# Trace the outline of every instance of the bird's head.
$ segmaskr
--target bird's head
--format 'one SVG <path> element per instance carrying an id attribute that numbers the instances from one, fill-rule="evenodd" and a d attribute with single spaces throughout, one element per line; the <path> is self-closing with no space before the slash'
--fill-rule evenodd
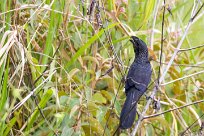
<path id="1" fill-rule="evenodd" d="M 142 57 L 144 60 L 144 58 L 148 58 L 148 50 L 147 46 L 142 40 L 135 36 L 131 36 L 130 42 L 131 41 L 132 42 L 135 54 L 137 57 Z"/>

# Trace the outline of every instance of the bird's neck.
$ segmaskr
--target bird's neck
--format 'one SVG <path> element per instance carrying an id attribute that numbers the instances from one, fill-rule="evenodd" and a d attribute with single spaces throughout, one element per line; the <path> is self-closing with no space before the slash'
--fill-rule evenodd
<path id="1" fill-rule="evenodd" d="M 134 61 L 138 63 L 145 63 L 149 62 L 148 55 L 149 54 L 145 55 L 147 54 L 138 54 L 140 55 L 135 55 L 135 60 Z"/>

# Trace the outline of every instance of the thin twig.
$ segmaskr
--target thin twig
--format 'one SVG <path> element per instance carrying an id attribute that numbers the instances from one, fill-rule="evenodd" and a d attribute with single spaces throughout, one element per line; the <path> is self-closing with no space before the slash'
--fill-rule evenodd
<path id="1" fill-rule="evenodd" d="M 204 102 L 204 100 L 198 100 L 200 101 L 195 101 L 195 102 L 184 105 L 180 107 L 178 107 L 171 109 L 165 111 L 160 113 L 147 116 L 143 116 L 145 117 L 142 119 L 146 119 L 156 117 L 164 114 L 172 111 L 184 108 L 192 105 Z"/>
<path id="2" fill-rule="evenodd" d="M 188 131 L 198 120 L 204 116 L 204 114 L 202 114 L 199 118 L 194 121 L 188 128 L 181 133 L 181 136 L 184 136 L 187 130 Z"/>
<path id="3" fill-rule="evenodd" d="M 120 87 L 121 89 L 122 82 L 123 81 L 121 81 L 118 87 L 118 90 L 114 99 L 111 109 L 111 111 L 106 122 L 105 128 L 104 129 L 103 136 L 105 135 L 105 133 L 108 123 L 109 119 L 114 107 L 116 100 L 116 99 L 118 95 Z M 115 132 L 115 134 L 118 130 L 119 128 L 119 125 L 117 129 Z M 126 73 L 128 69 L 126 69 L 125 73 Z"/>
<path id="4" fill-rule="evenodd" d="M 146 106 L 144 107 L 143 111 L 139 116 L 138 120 L 137 120 L 134 128 L 131 134 L 131 136 L 135 136 L 136 133 L 142 120 L 143 120 L 143 116 L 146 112 L 149 107 L 149 106 L 151 102 L 151 100 L 155 95 L 158 89 L 158 86 L 157 81 L 155 86 L 156 87 L 154 87 L 151 95 L 148 101 L 147 102 Z"/>
<path id="5" fill-rule="evenodd" d="M 173 62 L 182 44 L 186 36 L 189 29 L 192 24 L 193 21 L 200 11 L 204 5 L 204 2 L 202 5 L 192 18 L 190 18 L 190 19 L 184 33 L 182 38 L 174 52 L 174 53 L 171 58 L 164 72 L 163 73 L 163 74 L 160 79 L 160 83 L 161 82 L 165 79 L 164 78 Z"/>
<path id="6" fill-rule="evenodd" d="M 124 67 L 122 62 L 118 56 L 115 50 L 111 37 L 109 30 L 108 29 L 106 33 L 105 28 L 102 22 L 101 27 L 103 30 L 104 28 L 104 33 L 108 40 L 108 42 L 110 46 L 114 56 L 119 67 L 119 69 L 123 77 L 124 77 L 127 71 L 127 70 L 128 69 L 124 70 Z M 106 122 L 106 124 L 103 132 L 103 136 L 105 135 L 106 127 L 107 129 L 109 119 L 114 107 L 116 100 L 117 97 L 121 86 L 122 84 L 122 82 L 120 82 L 119 86 L 114 99 L 113 103 L 111 107 L 111 111 Z M 104 1 L 102 1 L 102 4 L 103 8 L 102 8 L 105 15 L 105 20 L 107 20 L 107 16 L 104 9 L 105 9 L 104 6 Z M 99 16 L 100 20 L 102 20 L 101 16 Z"/>
<path id="7" fill-rule="evenodd" d="M 187 51 L 199 48 L 204 47 L 204 44 L 202 45 L 190 48 L 184 49 L 179 49 L 179 52 Z"/>
<path id="8" fill-rule="evenodd" d="M 163 39 L 164 27 L 164 20 L 166 7 L 165 9 L 165 2 L 166 4 L 165 0 L 164 1 L 164 5 L 163 7 L 164 11 L 163 9 L 162 24 L 162 29 L 161 40 L 161 44 L 160 59 L 160 65 L 159 67 L 157 80 L 156 84 L 153 90 L 153 92 L 150 98 L 151 98 L 153 99 L 158 89 L 157 89 L 160 83 L 159 81 L 160 77 L 161 69 L 162 64 L 161 66 L 162 60 L 163 49 L 163 45 L 164 37 Z M 139 127 L 140 123 L 143 119 L 143 117 L 149 107 L 150 103 L 151 103 L 151 99 L 149 99 L 144 109 L 143 110 L 142 114 L 140 115 L 139 116 L 139 117 L 131 134 L 132 136 L 136 136 L 135 135 Z"/>
<path id="9" fill-rule="evenodd" d="M 164 7 L 162 8 L 164 8 L 163 12 L 162 21 L 162 29 L 161 40 L 161 44 L 160 57 L 160 61 L 158 62 L 160 62 L 158 74 L 158 79 L 157 77 L 158 81 L 158 86 L 160 83 L 159 82 L 161 70 L 161 68 L 162 64 L 161 66 L 162 60 L 163 50 L 164 36 L 164 21 L 165 17 L 164 19 L 165 15 L 165 9 L 166 11 L 165 4 L 166 4 L 165 0 L 164 1 Z"/>
<path id="10" fill-rule="evenodd" d="M 32 83 L 32 87 L 31 91 L 29 95 L 34 97 L 35 105 L 36 103 L 37 108 L 39 111 L 41 115 L 42 116 L 49 127 L 53 132 L 56 136 L 57 134 L 54 130 L 50 125 L 49 122 L 45 117 L 45 116 L 42 111 L 40 107 L 37 102 L 35 94 L 35 92 L 37 89 L 37 88 L 41 86 L 41 85 L 40 85 L 35 88 L 35 85 L 41 78 L 50 66 L 53 60 L 50 60 L 47 65 L 45 69 L 39 77 Z M 52 58 L 54 58 L 59 50 L 59 49 L 61 46 L 61 39 L 60 42 L 53 55 Z M 15 106 L 19 105 L 17 106 L 20 106 L 24 103 L 20 102 L 16 105 Z M 48 81 L 46 81 L 48 79 L 50 78 L 48 78 L 46 79 L 45 80 L 45 81 L 44 80 L 42 85 Z M 18 109 L 13 109 L 13 112 L 11 112 L 11 115 L 14 111 Z M 56 70 L 55 69 L 53 73 L 55 73 Z M 31 116 L 34 112 L 29 115 Z M 49 75 L 51 77 L 52 75 L 53 74 Z M 38 91 L 38 94 L 40 91 L 42 90 Z M 25 99 L 24 97 L 23 101 Z M 25 103 L 27 101 L 26 99 Z M 29 97 L 28 98 L 29 100 Z"/>
<path id="11" fill-rule="evenodd" d="M 204 68 L 204 66 L 198 66 L 202 64 L 194 64 L 196 65 L 190 64 L 191 65 L 187 64 L 172 64 L 172 66 L 177 66 L 190 67 L 203 68 Z M 168 65 L 168 63 L 163 62 L 160 64 L 167 65 Z M 152 60 L 155 62 L 160 63 L 160 62 L 156 60 Z"/>
<path id="12" fill-rule="evenodd" d="M 108 42 L 110 46 L 114 56 L 119 67 L 120 71 L 122 74 L 123 77 L 125 75 L 124 71 L 124 67 L 122 62 L 118 56 L 116 52 L 111 38 L 111 34 L 110 34 L 109 30 L 105 31 L 105 28 L 103 24 L 101 24 L 102 29 L 104 29 L 104 33 L 108 40 Z M 105 15 L 105 20 L 107 20 L 107 18 L 104 8 L 105 10 L 104 3 L 102 0 L 103 11 Z M 99 16 L 100 20 L 102 20 L 101 16 Z"/>
<path id="13" fill-rule="evenodd" d="M 186 78 L 194 76 L 199 74 L 204 73 L 204 70 L 200 71 L 196 73 L 191 74 L 186 76 L 184 76 L 180 78 L 178 78 L 174 80 L 161 84 L 161 86 L 164 86 L 175 82 L 178 81 L 182 80 Z"/>
<path id="14" fill-rule="evenodd" d="M 174 52 L 174 53 L 169 62 L 165 70 L 160 78 L 158 83 L 161 83 L 164 79 L 164 78 L 172 64 L 182 44 L 186 36 L 189 29 L 192 24 L 193 21 L 200 11 L 204 4 L 204 3 L 203 3 L 199 10 L 195 13 L 195 15 L 191 18 L 190 19 L 187 26 L 185 30 L 182 38 Z M 140 123 L 143 119 L 143 117 L 149 107 L 150 103 L 151 103 L 151 99 L 149 99 L 147 102 L 147 103 L 144 109 L 143 110 L 142 114 L 140 115 L 138 120 L 137 121 L 133 130 L 131 136 L 135 136 L 136 133 L 138 128 L 139 128 Z M 152 98 L 154 97 L 158 89 L 158 85 L 160 84 L 156 84 L 155 87 L 154 87 L 151 95 L 150 98 Z M 165 0 L 164 0 L 164 4 L 165 2 Z"/>

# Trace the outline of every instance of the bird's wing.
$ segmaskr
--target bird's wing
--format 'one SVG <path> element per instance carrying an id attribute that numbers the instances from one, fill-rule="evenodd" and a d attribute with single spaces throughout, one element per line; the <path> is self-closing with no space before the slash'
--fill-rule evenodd
<path id="1" fill-rule="evenodd" d="M 151 69 L 139 66 L 140 65 L 133 65 L 132 67 L 131 65 L 130 71 L 129 69 L 128 75 L 126 80 L 125 89 L 127 92 L 130 88 L 134 87 L 138 90 L 141 91 L 145 91 L 148 84 L 149 84 L 151 75 Z"/>

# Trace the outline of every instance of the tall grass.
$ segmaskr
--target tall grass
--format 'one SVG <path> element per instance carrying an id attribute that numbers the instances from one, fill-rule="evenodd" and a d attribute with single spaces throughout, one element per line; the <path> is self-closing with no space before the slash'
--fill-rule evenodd
<path id="1" fill-rule="evenodd" d="M 129 40 L 129 36 L 136 35 L 145 41 L 148 45 L 153 72 L 152 79 L 146 95 L 150 95 L 158 75 L 158 69 L 161 68 L 161 77 L 175 51 L 175 49 L 180 42 L 193 11 L 197 11 L 201 7 L 202 2 L 194 0 L 166 1 L 166 5 L 164 5 L 162 0 L 139 0 L 131 1 L 119 0 L 97 1 L 91 4 L 91 1 L 51 0 L 23 1 L 6 0 L 0 2 L 0 115 L 0 135 L 60 135 L 64 136 L 71 135 L 113 135 L 119 124 L 119 117 L 122 105 L 125 99 L 124 86 L 124 79 L 130 65 L 134 58 L 134 54 L 132 46 Z M 202 117 L 204 110 L 204 106 L 202 102 L 204 95 L 203 87 L 204 79 L 203 69 L 204 49 L 203 26 L 204 28 L 203 8 L 193 22 L 186 35 L 177 54 L 165 76 L 154 99 L 161 103 L 161 109 L 158 110 L 154 109 L 154 102 L 150 105 L 140 125 L 137 135 L 178 135 L 187 130 L 184 134 L 202 135 Z M 168 9 L 165 14 L 164 25 L 164 33 L 163 58 L 160 64 L 159 57 L 160 53 L 163 6 Z M 138 106 L 138 112 L 141 113 L 146 104 L 147 100 L 143 96 Z M 133 128 L 127 131 L 120 131 L 120 135 L 127 135 L 132 132 Z M 195 104 L 184 106 L 193 102 Z M 161 116 L 156 114 L 161 112 Z"/>

